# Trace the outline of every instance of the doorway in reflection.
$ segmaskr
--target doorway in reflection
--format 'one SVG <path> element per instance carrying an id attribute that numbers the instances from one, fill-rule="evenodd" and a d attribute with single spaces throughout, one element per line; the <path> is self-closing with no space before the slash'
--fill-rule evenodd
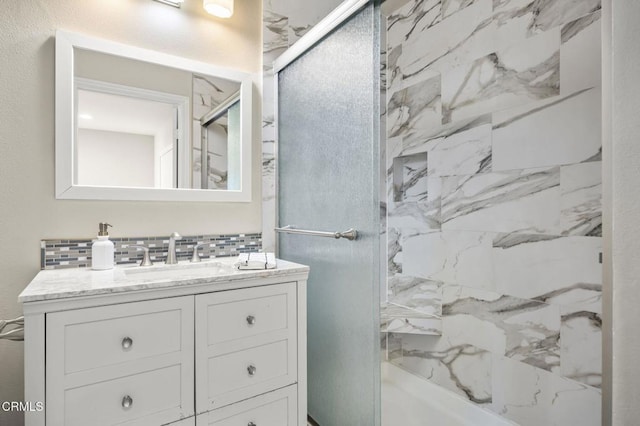
<path id="1" fill-rule="evenodd" d="M 77 96 L 76 174 L 76 185 L 154 188 L 178 188 L 177 173 L 177 147 L 180 140 L 177 130 L 180 126 L 178 122 L 178 108 L 183 101 L 180 96 L 175 97 L 176 103 L 163 102 L 151 99 L 94 91 L 78 87 Z M 103 84 L 102 89 L 123 92 L 133 90 L 124 86 L 112 85 L 108 88 Z M 150 91 L 145 91 L 148 97 L 154 97 Z M 82 82 L 76 83 L 82 86 Z"/>

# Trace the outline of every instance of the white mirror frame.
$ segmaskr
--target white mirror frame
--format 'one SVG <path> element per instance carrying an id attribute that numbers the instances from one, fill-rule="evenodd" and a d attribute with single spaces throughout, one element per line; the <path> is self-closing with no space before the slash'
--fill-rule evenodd
<path id="1" fill-rule="evenodd" d="M 168 54 L 60 30 L 57 30 L 56 36 L 55 89 L 55 190 L 57 199 L 94 200 L 180 201 L 225 202 L 251 202 L 252 92 L 252 78 L 250 74 Z M 241 86 L 240 92 L 241 110 L 241 190 L 234 190 L 137 188 L 75 185 L 73 176 L 75 127 L 74 48 L 84 49 L 197 73 L 239 82 Z"/>

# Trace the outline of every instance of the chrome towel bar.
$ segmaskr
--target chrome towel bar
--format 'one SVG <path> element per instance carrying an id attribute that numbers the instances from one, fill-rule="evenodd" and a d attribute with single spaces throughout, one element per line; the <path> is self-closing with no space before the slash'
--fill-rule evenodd
<path id="1" fill-rule="evenodd" d="M 300 234 L 314 236 L 334 238 L 337 239 L 344 238 L 352 241 L 357 239 L 358 235 L 357 231 L 351 228 L 343 232 L 333 232 L 317 231 L 298 229 L 291 225 L 287 225 L 287 226 L 279 228 L 275 228 L 275 231 L 279 232 L 296 234 Z"/>

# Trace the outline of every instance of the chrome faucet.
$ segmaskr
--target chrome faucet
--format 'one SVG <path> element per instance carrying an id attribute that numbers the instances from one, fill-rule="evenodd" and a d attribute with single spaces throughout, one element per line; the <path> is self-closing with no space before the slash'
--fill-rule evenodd
<path id="1" fill-rule="evenodd" d="M 149 248 L 148 248 L 143 245 L 131 244 L 127 247 L 139 249 L 143 250 L 143 257 L 141 261 L 140 266 L 152 266 L 153 264 L 150 258 L 150 253 Z"/>
<path id="2" fill-rule="evenodd" d="M 176 232 L 173 232 L 170 237 L 169 241 L 169 245 L 166 259 L 165 264 L 178 264 L 177 258 L 176 251 L 176 240 L 182 239 L 181 235 Z"/>
<path id="3" fill-rule="evenodd" d="M 198 253 L 198 248 L 203 247 L 208 243 L 202 242 L 194 245 L 191 261 L 193 263 L 199 262 L 202 260 L 201 259 Z"/>

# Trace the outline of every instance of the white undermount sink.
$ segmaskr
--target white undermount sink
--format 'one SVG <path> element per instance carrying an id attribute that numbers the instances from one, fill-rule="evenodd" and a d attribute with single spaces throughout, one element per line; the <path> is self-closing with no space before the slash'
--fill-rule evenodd
<path id="1" fill-rule="evenodd" d="M 167 273 L 174 275 L 179 272 L 186 273 L 200 271 L 213 274 L 232 271 L 233 269 L 232 264 L 226 264 L 216 261 L 204 261 L 195 263 L 187 262 L 170 265 L 168 265 L 161 263 L 151 266 L 143 267 L 133 267 L 123 269 L 124 273 L 129 276 L 135 275 L 152 274 L 154 275 Z"/>

